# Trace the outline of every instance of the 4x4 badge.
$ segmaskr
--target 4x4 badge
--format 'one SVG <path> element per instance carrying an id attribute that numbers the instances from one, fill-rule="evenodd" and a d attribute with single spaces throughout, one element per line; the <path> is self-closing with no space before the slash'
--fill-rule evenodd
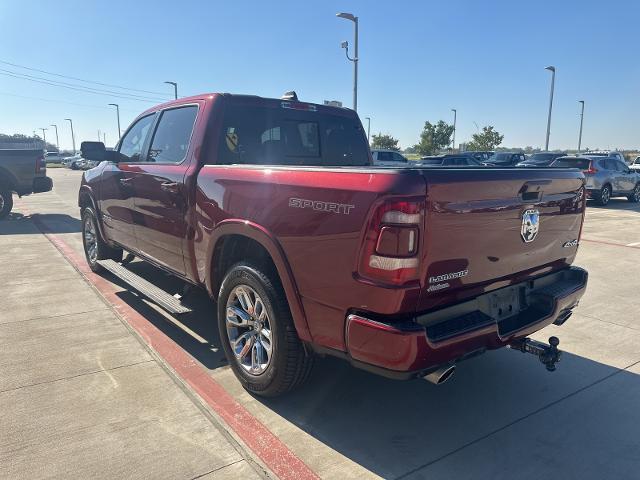
<path id="1" fill-rule="evenodd" d="M 529 209 L 524 211 L 522 218 L 521 235 L 523 239 L 526 243 L 532 242 L 536 237 L 538 233 L 539 229 L 539 211 L 535 209 Z"/>

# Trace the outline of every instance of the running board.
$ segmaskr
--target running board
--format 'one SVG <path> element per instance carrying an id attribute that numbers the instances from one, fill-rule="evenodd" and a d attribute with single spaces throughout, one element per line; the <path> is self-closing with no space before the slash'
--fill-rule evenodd
<path id="1" fill-rule="evenodd" d="M 139 276 L 113 260 L 99 260 L 97 263 L 104 268 L 125 282 L 139 293 L 147 298 L 170 313 L 175 314 L 179 314 L 191 312 L 192 310 L 184 306 L 179 299 L 173 296 Z"/>

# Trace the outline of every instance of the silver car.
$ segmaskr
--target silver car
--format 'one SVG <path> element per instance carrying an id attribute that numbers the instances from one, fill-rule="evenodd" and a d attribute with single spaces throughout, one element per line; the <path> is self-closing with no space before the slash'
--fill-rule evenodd
<path id="1" fill-rule="evenodd" d="M 581 157 L 561 157 L 553 162 L 552 167 L 559 167 L 580 168 L 584 173 L 586 180 L 587 198 L 596 200 L 600 205 L 606 205 L 612 197 L 625 196 L 632 202 L 640 202 L 640 173 L 633 171 L 622 161 L 616 158 L 600 156 L 583 156 Z"/>
<path id="2" fill-rule="evenodd" d="M 387 166 L 398 167 L 407 166 L 409 160 L 401 154 L 396 151 L 392 150 L 384 149 L 371 149 L 373 160 L 373 164 L 377 166 Z"/>
<path id="3" fill-rule="evenodd" d="M 640 172 L 640 156 L 637 156 L 632 162 L 629 166 L 630 168 L 631 169 L 635 171 Z"/>

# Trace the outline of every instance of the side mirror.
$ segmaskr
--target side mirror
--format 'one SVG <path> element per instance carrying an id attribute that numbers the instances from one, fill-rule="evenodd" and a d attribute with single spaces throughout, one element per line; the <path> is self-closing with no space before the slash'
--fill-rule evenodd
<path id="1" fill-rule="evenodd" d="M 100 162 L 103 161 L 115 161 L 116 156 L 114 151 L 110 150 L 106 150 L 104 143 L 100 142 L 89 141 L 85 141 L 81 143 L 81 154 L 84 159 L 89 160 Z"/>

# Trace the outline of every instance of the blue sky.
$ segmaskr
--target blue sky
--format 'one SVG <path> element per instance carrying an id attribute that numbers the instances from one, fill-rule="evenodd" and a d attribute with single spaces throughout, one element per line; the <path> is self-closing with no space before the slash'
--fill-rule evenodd
<path id="1" fill-rule="evenodd" d="M 424 121 L 452 120 L 451 108 L 458 108 L 458 142 L 467 141 L 477 126 L 492 125 L 505 136 L 504 146 L 544 145 L 550 76 L 544 67 L 553 64 L 557 71 L 550 149 L 577 147 L 580 98 L 586 101 L 583 146 L 605 148 L 640 147 L 640 35 L 638 31 L 640 1 L 583 1 L 396 1 L 392 2 L 342 1 L 131 1 L 114 0 L 106 2 L 1 0 L 0 5 L 0 60 L 61 74 L 154 92 L 153 98 L 171 98 L 172 90 L 163 80 L 177 81 L 180 96 L 213 91 L 279 96 L 286 90 L 295 89 L 302 100 L 317 102 L 335 98 L 350 107 L 352 91 L 352 64 L 346 61 L 340 42 L 353 37 L 352 23 L 335 17 L 337 11 L 350 11 L 360 17 L 360 52 L 359 115 L 372 117 L 371 133 L 381 131 L 399 138 L 403 148 L 416 143 Z M 49 127 L 48 140 L 53 135 L 53 122 L 59 126 L 61 148 L 72 146 L 65 117 L 73 118 L 77 140 L 96 140 L 98 128 L 106 133 L 108 146 L 116 142 L 117 130 L 115 113 L 108 103 L 120 103 L 123 129 L 139 112 L 155 104 L 75 91 L 0 75 L 0 133 L 30 133 L 39 127 Z M 0 63 L 0 72 L 16 72 L 39 76 L 47 76 Z M 57 80 L 91 87 L 78 81 L 52 77 Z"/>

